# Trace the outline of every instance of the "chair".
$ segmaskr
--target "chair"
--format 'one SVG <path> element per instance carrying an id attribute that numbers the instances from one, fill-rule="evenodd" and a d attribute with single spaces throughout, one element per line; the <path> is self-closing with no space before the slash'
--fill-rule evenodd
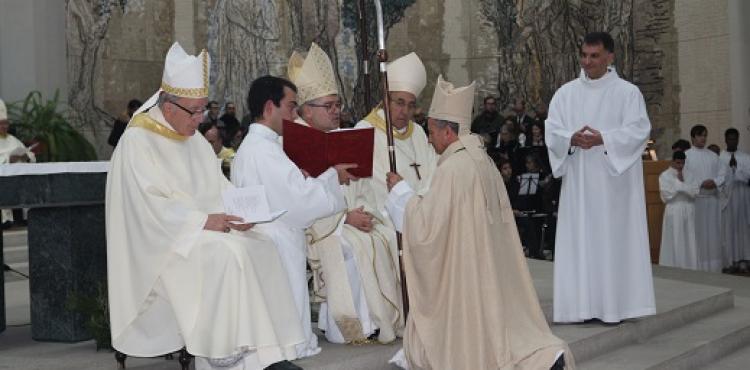
<path id="1" fill-rule="evenodd" d="M 183 347 L 180 351 L 175 352 L 164 355 L 166 360 L 171 360 L 174 358 L 173 355 L 175 353 L 179 353 L 178 361 L 181 366 L 181 370 L 189 370 L 190 364 L 194 356 L 187 352 L 186 348 Z M 125 362 L 128 356 L 120 351 L 115 351 L 115 358 L 118 364 L 118 369 L 125 369 Z"/>

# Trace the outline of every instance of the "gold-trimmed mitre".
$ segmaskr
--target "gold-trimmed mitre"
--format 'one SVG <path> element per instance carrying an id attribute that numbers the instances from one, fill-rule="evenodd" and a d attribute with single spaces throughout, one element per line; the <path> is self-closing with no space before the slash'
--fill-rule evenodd
<path id="1" fill-rule="evenodd" d="M 189 98 L 207 98 L 209 95 L 209 72 L 210 58 L 205 48 L 196 56 L 188 55 L 178 42 L 175 42 L 169 50 L 166 56 L 161 86 L 163 91 L 175 96 Z"/>
<path id="2" fill-rule="evenodd" d="M 459 124 L 459 135 L 466 135 L 470 133 L 471 118 L 474 99 L 475 85 L 474 80 L 470 85 L 462 87 L 456 87 L 450 82 L 443 80 L 442 75 L 439 75 L 436 84 L 434 93 L 428 115 L 431 118 L 453 122 Z"/>
<path id="3" fill-rule="evenodd" d="M 317 44 L 313 43 L 304 58 L 300 53 L 294 52 L 291 56 L 288 63 L 287 74 L 290 81 L 296 85 L 298 90 L 297 97 L 300 104 L 325 96 L 339 94 L 332 62 L 325 52 L 317 45 Z"/>
<path id="4" fill-rule="evenodd" d="M 417 99 L 426 85 L 426 70 L 420 58 L 413 52 L 412 52 L 393 61 L 387 64 L 386 68 L 388 77 L 389 91 L 404 91 L 413 94 Z"/>

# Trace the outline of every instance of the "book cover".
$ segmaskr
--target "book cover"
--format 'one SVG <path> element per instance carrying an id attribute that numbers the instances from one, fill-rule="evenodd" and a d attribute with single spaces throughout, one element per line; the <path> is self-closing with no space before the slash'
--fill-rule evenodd
<path id="1" fill-rule="evenodd" d="M 285 120 L 283 130 L 283 148 L 288 157 L 300 168 L 306 170 L 312 177 L 317 177 L 333 165 L 343 163 L 356 163 L 358 167 L 348 171 L 353 175 L 359 177 L 372 177 L 373 150 L 374 144 L 374 128 L 350 129 L 343 129 L 327 132 L 323 132 L 316 129 L 293 122 Z"/>

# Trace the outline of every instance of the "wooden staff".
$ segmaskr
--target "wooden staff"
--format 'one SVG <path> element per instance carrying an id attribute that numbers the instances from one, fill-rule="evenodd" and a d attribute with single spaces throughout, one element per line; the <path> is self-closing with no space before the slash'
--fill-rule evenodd
<path id="1" fill-rule="evenodd" d="M 377 52 L 380 70 L 383 101 L 383 107 L 386 124 L 386 131 L 390 168 L 390 172 L 397 173 L 394 141 L 392 123 L 389 105 L 389 91 L 386 65 L 387 65 L 388 58 L 385 46 L 385 35 L 382 8 L 380 0 L 374 0 L 376 11 L 378 35 L 378 43 L 379 49 Z M 397 243 L 399 255 L 400 276 L 402 292 L 402 298 L 404 314 L 404 318 L 408 317 L 409 304 L 406 280 L 403 257 L 402 234 L 397 231 Z"/>

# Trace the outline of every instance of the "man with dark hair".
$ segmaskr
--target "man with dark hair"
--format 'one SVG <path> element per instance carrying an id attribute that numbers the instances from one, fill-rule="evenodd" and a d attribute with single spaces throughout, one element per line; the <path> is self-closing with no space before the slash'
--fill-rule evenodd
<path id="1" fill-rule="evenodd" d="M 268 235 L 276 244 L 290 282 L 300 322 L 307 340 L 296 347 L 298 357 L 308 357 L 320 352 L 315 335 L 312 331 L 310 306 L 306 274 L 307 246 L 305 231 L 315 220 L 341 212 L 346 208 L 346 201 L 339 185 L 356 179 L 346 170 L 357 166 L 352 164 L 337 164 L 315 178 L 305 175 L 285 154 L 279 141 L 282 134 L 284 120 L 293 121 L 297 118 L 297 87 L 288 80 L 271 76 L 263 76 L 251 83 L 248 95 L 248 106 L 255 123 L 251 124 L 247 135 L 234 158 L 231 174 L 232 183 L 239 187 L 263 185 L 271 210 L 287 210 L 284 215 L 272 222 L 258 225 L 256 229 Z"/>
<path id="2" fill-rule="evenodd" d="M 614 68 L 613 42 L 607 33 L 597 32 L 586 35 L 580 50 L 581 72 L 579 78 L 562 86 L 553 96 L 546 122 L 545 138 L 553 176 L 562 178 L 557 227 L 554 278 L 554 322 L 579 322 L 595 318 L 605 322 L 617 323 L 621 320 L 655 314 L 655 304 L 650 259 L 641 156 L 645 148 L 651 129 L 643 96 L 636 86 L 620 78 Z"/>
<path id="3" fill-rule="evenodd" d="M 217 126 L 221 135 L 221 138 L 225 147 L 231 147 L 233 139 L 240 128 L 240 123 L 236 116 L 236 108 L 234 103 L 228 100 L 225 104 L 224 114 L 220 118 Z"/>
<path id="4" fill-rule="evenodd" d="M 133 99 L 128 102 L 126 110 L 123 114 L 114 121 L 113 127 L 111 132 L 108 138 L 108 143 L 115 148 L 118 142 L 134 113 L 142 104 L 142 102 L 136 99 Z"/>
<path id="5" fill-rule="evenodd" d="M 661 200 L 666 204 L 663 218 L 659 265 L 668 266 L 694 270 L 698 269 L 698 252 L 695 237 L 695 215 L 694 200 L 698 192 L 697 188 L 685 182 L 683 172 L 686 156 L 684 152 L 678 150 L 673 152 L 671 166 L 659 176 L 659 184 Z"/>
<path id="6" fill-rule="evenodd" d="M 727 171 L 723 190 L 724 194 L 722 198 L 722 219 L 724 227 L 724 261 L 726 266 L 731 266 L 740 261 L 750 259 L 750 210 L 750 154 L 738 150 L 739 132 L 736 128 L 730 128 L 725 131 L 726 150 L 720 154 L 720 163 Z"/>
<path id="7" fill-rule="evenodd" d="M 706 141 L 708 133 L 706 126 L 698 124 L 692 127 L 690 132 L 692 144 L 691 149 L 685 151 L 686 159 L 684 170 L 685 182 L 700 189 L 695 201 L 695 214 L 696 240 L 698 251 L 698 269 L 705 271 L 721 272 L 723 263 L 723 256 L 721 242 L 721 217 L 718 188 L 723 185 L 725 172 L 722 168 L 719 158 L 714 152 L 706 148 Z"/>
<path id="8" fill-rule="evenodd" d="M 531 133 L 528 132 L 530 125 L 535 121 L 527 114 L 526 105 L 526 101 L 520 97 L 516 97 L 513 101 L 512 109 L 515 115 L 513 118 L 515 129 L 518 135 L 519 135 L 518 140 L 521 145 L 524 145 L 526 137 Z"/>
<path id="9" fill-rule="evenodd" d="M 673 152 L 676 151 L 680 151 L 684 152 L 691 148 L 690 142 L 686 140 L 682 139 L 678 139 L 671 147 Z"/>
<path id="10" fill-rule="evenodd" d="M 219 115 L 220 111 L 220 107 L 218 101 L 212 100 L 207 103 L 206 108 L 204 122 L 209 122 L 218 123 Z"/>
<path id="11" fill-rule="evenodd" d="M 496 98 L 492 96 L 486 96 L 483 101 L 483 109 L 481 113 L 475 117 L 471 124 L 471 131 L 483 137 L 487 148 L 494 148 L 497 142 L 497 137 L 503 122 L 503 117 L 498 113 Z"/>

